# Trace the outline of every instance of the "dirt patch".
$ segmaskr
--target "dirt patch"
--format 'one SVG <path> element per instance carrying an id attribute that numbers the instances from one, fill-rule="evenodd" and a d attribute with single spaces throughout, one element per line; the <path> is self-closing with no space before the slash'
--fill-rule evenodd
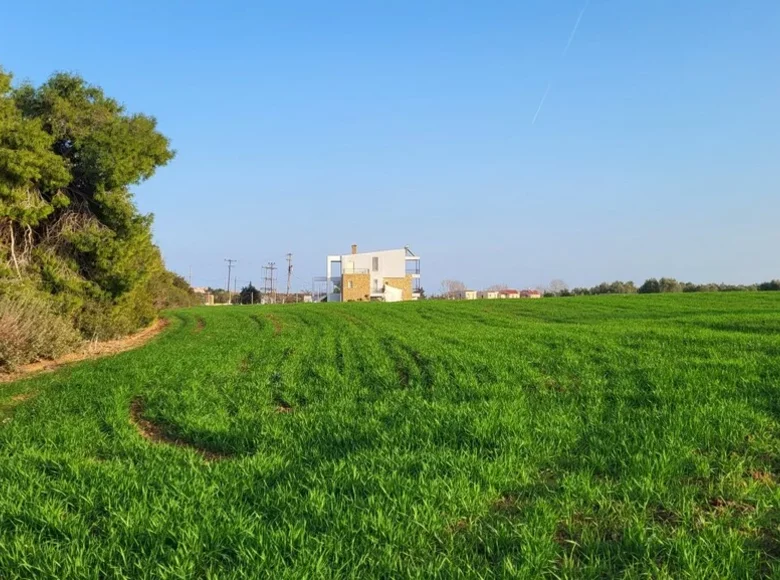
<path id="1" fill-rule="evenodd" d="M 230 455 L 202 448 L 169 434 L 164 427 L 150 421 L 143 416 L 144 410 L 144 402 L 139 396 L 131 401 L 130 410 L 130 422 L 141 436 L 154 443 L 158 443 L 171 445 L 188 448 L 193 450 L 203 457 L 207 461 L 218 461 L 230 458 Z"/>
<path id="2" fill-rule="evenodd" d="M 42 361 L 22 366 L 10 373 L 0 373 L 0 384 L 14 381 L 27 376 L 43 372 L 47 372 L 55 370 L 62 366 L 80 361 L 99 358 L 116 354 L 142 346 L 165 329 L 170 322 L 166 319 L 158 319 L 154 324 L 134 334 L 124 338 L 108 341 L 87 343 L 80 351 L 70 353 L 54 360 Z"/>
<path id="3" fill-rule="evenodd" d="M 351 314 L 343 312 L 339 312 L 338 315 L 352 324 L 356 326 L 364 327 L 367 326 L 366 321 Z"/>
<path id="4" fill-rule="evenodd" d="M 293 411 L 292 405 L 281 396 L 278 394 L 274 396 L 274 401 L 276 405 L 275 410 L 278 413 L 289 413 Z"/>
<path id="5" fill-rule="evenodd" d="M 0 403 L 0 425 L 11 421 L 11 416 L 16 407 L 38 395 L 38 391 L 29 391 L 31 392 L 19 393 L 12 396 L 6 401 Z"/>
<path id="6" fill-rule="evenodd" d="M 745 502 L 731 500 L 727 500 L 721 497 L 716 497 L 709 500 L 704 510 L 718 515 L 731 514 L 744 515 L 755 511 L 755 506 Z"/>
<path id="7" fill-rule="evenodd" d="M 754 481 L 767 485 L 774 485 L 776 482 L 775 478 L 773 474 L 765 471 L 756 470 L 751 473 L 751 476 Z"/>
<path id="8" fill-rule="evenodd" d="M 755 505 L 742 501 L 738 501 L 727 499 L 720 497 L 711 497 L 695 508 L 695 516 L 693 524 L 694 529 L 699 530 L 711 524 L 713 520 L 720 519 L 726 519 L 730 521 L 729 525 L 733 527 L 738 526 L 754 513 L 756 509 Z"/>
<path id="9" fill-rule="evenodd" d="M 471 525 L 468 519 L 464 518 L 460 518 L 455 521 L 447 526 L 446 530 L 449 534 L 453 535 L 467 532 L 470 529 Z"/>
<path id="10" fill-rule="evenodd" d="M 37 392 L 28 392 L 26 393 L 22 393 L 12 396 L 10 400 L 13 404 L 18 404 L 26 401 L 37 395 Z"/>
<path id="11" fill-rule="evenodd" d="M 521 509 L 519 498 L 512 494 L 504 494 L 492 502 L 491 507 L 493 511 L 508 515 L 515 515 L 520 513 Z"/>
<path id="12" fill-rule="evenodd" d="M 196 320 L 196 325 L 193 330 L 193 333 L 197 334 L 198 333 L 202 332 L 206 325 L 205 321 L 201 318 L 199 316 Z"/>
<path id="13" fill-rule="evenodd" d="M 274 330 L 274 335 L 279 335 L 282 330 L 282 325 L 280 320 L 273 314 L 266 315 L 271 322 L 273 326 Z"/>
<path id="14" fill-rule="evenodd" d="M 620 523 L 611 518 L 598 517 L 577 512 L 573 514 L 569 521 L 560 521 L 553 535 L 553 541 L 562 547 L 571 550 L 571 556 L 579 559 L 583 556 L 582 552 L 588 544 L 620 544 L 624 538 L 624 532 Z"/>

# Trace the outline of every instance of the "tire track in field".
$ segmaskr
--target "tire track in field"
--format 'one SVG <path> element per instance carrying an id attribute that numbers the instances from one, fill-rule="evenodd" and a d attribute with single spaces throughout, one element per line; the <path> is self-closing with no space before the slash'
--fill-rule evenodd
<path id="1" fill-rule="evenodd" d="M 410 388 L 414 379 L 419 378 L 420 386 L 429 391 L 432 390 L 435 377 L 431 362 L 417 350 L 405 344 L 394 337 L 385 337 L 380 341 L 386 352 L 393 362 L 399 382 L 402 388 Z"/>
<path id="2" fill-rule="evenodd" d="M 335 365 L 339 375 L 344 376 L 345 372 L 345 365 L 343 345 L 340 337 L 337 337 L 335 344 Z"/>
<path id="3" fill-rule="evenodd" d="M 347 312 L 337 312 L 338 318 L 347 323 L 347 327 L 357 330 L 361 335 L 361 342 L 376 341 L 384 354 L 389 358 L 396 378 L 395 387 L 407 389 L 418 385 L 412 384 L 417 381 L 430 390 L 433 382 L 433 376 L 429 368 L 428 361 L 418 352 L 402 343 L 398 338 L 386 334 L 387 330 L 371 322 Z M 336 341 L 336 367 L 342 375 L 347 371 L 342 342 Z M 371 381 L 377 384 L 385 384 L 386 380 L 377 376 Z M 378 391 L 375 396 L 379 395 Z"/>
<path id="4" fill-rule="evenodd" d="M 261 331 L 264 327 L 265 329 L 266 321 L 264 318 L 259 315 L 255 314 L 250 314 L 249 317 L 259 328 Z"/>
<path id="5" fill-rule="evenodd" d="M 283 327 L 281 322 L 277 316 L 273 314 L 268 314 L 267 317 L 270 321 L 273 326 L 274 332 L 274 336 L 278 336 L 281 332 Z"/>
<path id="6" fill-rule="evenodd" d="M 141 397 L 136 397 L 131 401 L 130 408 L 130 422 L 141 437 L 153 443 L 160 444 L 164 444 L 191 449 L 197 453 L 207 462 L 219 461 L 232 458 L 233 456 L 227 453 L 204 448 L 193 443 L 182 439 L 170 433 L 170 426 L 163 425 L 152 422 L 144 417 L 145 403 Z"/>
<path id="7" fill-rule="evenodd" d="M 261 331 L 270 323 L 273 327 L 273 332 L 274 336 L 278 336 L 281 332 L 283 327 L 281 322 L 276 315 L 272 314 L 259 315 L 255 314 L 250 314 L 249 318 L 258 325 Z"/>
<path id="8" fill-rule="evenodd" d="M 283 351 L 280 360 L 276 363 L 274 372 L 269 376 L 268 381 L 270 389 L 272 393 L 272 400 L 275 405 L 275 411 L 278 413 L 288 413 L 293 411 L 293 405 L 283 396 L 282 381 L 283 377 L 281 367 L 289 358 L 295 354 L 295 349 L 291 346 L 287 346 Z"/>
<path id="9" fill-rule="evenodd" d="M 250 313 L 249 318 L 258 325 L 259 329 L 263 332 L 270 324 L 273 328 L 273 343 L 267 343 L 263 356 L 266 360 L 270 373 L 265 380 L 275 412 L 280 413 L 289 413 L 294 411 L 295 407 L 290 401 L 290 397 L 285 394 L 283 365 L 296 354 L 296 347 L 292 344 L 287 344 L 283 337 L 276 341 L 282 332 L 283 326 L 281 321 L 275 314 L 269 313 L 261 315 Z M 240 360 L 238 370 L 239 374 L 246 374 L 250 372 L 258 361 L 258 353 L 250 352 Z M 292 318 L 303 326 L 308 328 L 316 325 L 310 320 L 295 313 L 291 313 Z M 303 399 L 299 406 L 305 405 L 307 400 Z"/>
<path id="10" fill-rule="evenodd" d="M 484 352 L 486 358 L 453 356 L 452 350 L 473 352 L 476 348 L 472 341 L 468 341 L 465 336 L 453 336 L 451 328 L 435 326 L 426 326 L 425 333 L 426 341 L 419 343 L 420 347 L 429 342 L 434 354 L 416 348 L 396 338 L 385 339 L 383 345 L 393 360 L 397 369 L 399 364 L 405 365 L 399 382 L 403 385 L 405 375 L 414 379 L 415 370 L 419 370 L 419 383 L 422 387 L 426 397 L 432 397 L 438 386 L 442 387 L 441 395 L 452 401 L 463 402 L 483 399 L 487 397 L 481 385 L 493 383 L 499 379 L 489 362 L 492 350 L 488 349 L 478 349 Z M 401 335 L 412 321 L 388 318 L 383 331 Z M 392 346 L 389 350 L 386 345 L 394 341 L 402 352 L 401 356 L 392 354 Z M 423 319 L 445 322 L 449 322 L 451 318 L 435 316 Z M 406 385 L 414 381 L 406 381 Z"/>
<path id="11" fill-rule="evenodd" d="M 205 328 L 206 324 L 203 318 L 197 316 L 196 320 L 196 324 L 192 331 L 193 334 L 198 334 L 202 332 Z"/>

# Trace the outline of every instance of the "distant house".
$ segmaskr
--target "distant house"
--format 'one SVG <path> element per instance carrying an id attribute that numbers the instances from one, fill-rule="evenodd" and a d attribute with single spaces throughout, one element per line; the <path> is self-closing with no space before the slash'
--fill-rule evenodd
<path id="1" fill-rule="evenodd" d="M 519 293 L 519 297 L 528 298 L 541 298 L 542 296 L 541 292 L 538 290 L 524 290 Z"/>
<path id="2" fill-rule="evenodd" d="M 328 255 L 326 262 L 326 277 L 316 281 L 324 282 L 327 290 L 327 302 L 367 301 L 372 300 L 390 302 L 417 300 L 420 296 L 420 257 L 416 255 L 407 247 L 398 249 L 357 253 L 357 246 L 353 245 L 350 255 Z"/>
<path id="3" fill-rule="evenodd" d="M 482 299 L 498 299 L 499 297 L 499 291 L 487 290 L 485 291 L 479 291 L 478 293 L 478 297 Z"/>
<path id="4" fill-rule="evenodd" d="M 499 291 L 499 297 L 503 299 L 515 299 L 520 298 L 520 294 L 518 290 L 512 289 L 505 289 Z"/>
<path id="5" fill-rule="evenodd" d="M 473 290 L 461 290 L 453 292 L 452 299 L 469 300 L 473 300 L 477 299 L 477 291 Z"/>
<path id="6" fill-rule="evenodd" d="M 195 294 L 207 294 L 208 292 L 208 288 L 206 287 L 193 287 L 192 290 Z"/>

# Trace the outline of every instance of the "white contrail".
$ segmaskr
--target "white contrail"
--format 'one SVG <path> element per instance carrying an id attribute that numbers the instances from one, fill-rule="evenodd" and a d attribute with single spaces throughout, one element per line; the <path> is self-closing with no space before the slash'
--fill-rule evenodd
<path id="1" fill-rule="evenodd" d="M 580 12 L 571 32 L 561 56 L 561 62 L 565 57 L 576 35 L 578 28 L 586 10 L 589 6 L 591 0 L 587 0 L 585 5 Z M 545 101 L 551 88 L 551 82 L 550 82 L 540 102 L 531 124 L 534 125 L 543 107 Z"/>
<path id="2" fill-rule="evenodd" d="M 565 57 L 568 50 L 573 41 L 576 34 L 582 18 L 590 3 L 590 0 L 588 0 L 583 8 L 580 12 L 573 28 L 571 32 L 567 43 L 564 49 L 562 54 L 562 58 Z"/>
<path id="3" fill-rule="evenodd" d="M 541 111 L 545 101 L 551 88 L 551 83 L 548 83 L 547 88 L 539 104 L 535 114 L 532 121 L 532 127 L 534 124 Z"/>

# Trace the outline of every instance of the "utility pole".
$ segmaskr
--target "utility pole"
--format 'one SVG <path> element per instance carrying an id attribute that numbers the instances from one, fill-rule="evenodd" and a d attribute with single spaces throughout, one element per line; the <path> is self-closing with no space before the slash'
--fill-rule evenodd
<path id="1" fill-rule="evenodd" d="M 266 267 L 262 265 L 261 269 L 262 273 L 261 298 L 261 304 L 266 304 L 267 302 L 266 294 L 267 290 L 266 283 L 267 280 Z"/>
<path id="2" fill-rule="evenodd" d="M 292 260 L 292 253 L 287 253 L 286 257 L 288 265 L 287 272 L 287 284 L 286 289 L 285 304 L 289 299 L 290 290 L 291 284 L 291 278 L 293 269 Z"/>
<path id="3" fill-rule="evenodd" d="M 230 288 L 231 272 L 233 264 L 237 262 L 237 260 L 233 259 L 226 258 L 224 261 L 228 263 L 228 271 L 227 284 L 226 289 L 228 293 L 228 304 L 231 304 L 231 295 Z"/>
<path id="4" fill-rule="evenodd" d="M 277 268 L 274 262 L 269 262 L 266 267 L 266 271 L 268 276 L 268 286 L 271 298 L 271 302 L 275 304 L 276 302 L 275 277 L 275 271 Z"/>
<path id="5" fill-rule="evenodd" d="M 250 305 L 253 305 L 254 290 L 251 280 L 249 281 L 250 299 Z"/>
<path id="6" fill-rule="evenodd" d="M 192 285 L 192 267 L 190 264 L 189 269 L 189 283 L 191 287 Z"/>

